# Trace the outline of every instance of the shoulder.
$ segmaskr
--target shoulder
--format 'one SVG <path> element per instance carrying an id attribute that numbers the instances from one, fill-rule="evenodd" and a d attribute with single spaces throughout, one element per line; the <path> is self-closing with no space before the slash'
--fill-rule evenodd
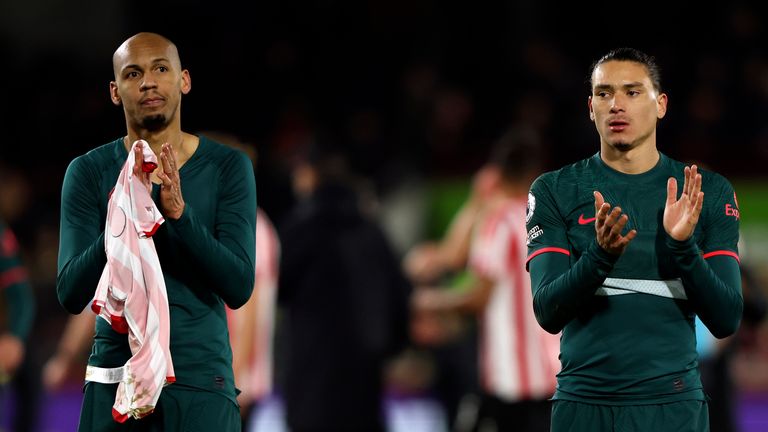
<path id="1" fill-rule="evenodd" d="M 722 175 L 713 171 L 701 170 L 702 180 L 702 190 L 705 194 L 704 203 L 705 210 L 703 212 L 705 216 L 708 212 L 716 219 L 725 215 L 728 220 L 732 217 L 736 220 L 740 219 L 740 215 L 736 193 L 731 183 Z"/>
<path id="2" fill-rule="evenodd" d="M 578 180 L 590 175 L 594 170 L 594 163 L 590 157 L 565 166 L 556 170 L 549 171 L 542 174 L 533 182 L 532 189 L 547 190 L 551 192 L 576 185 Z"/>
<path id="3" fill-rule="evenodd" d="M 232 165 L 239 165 L 246 164 L 251 165 L 250 160 L 246 154 L 241 151 L 220 143 L 203 135 L 200 135 L 198 151 L 201 151 L 208 161 L 218 164 L 222 164 L 227 166 Z"/>
<path id="4" fill-rule="evenodd" d="M 115 140 L 90 150 L 86 153 L 75 158 L 71 161 L 67 169 L 66 176 L 81 176 L 98 177 L 110 167 L 115 164 L 122 165 L 120 154 L 121 150 L 125 153 L 124 149 L 120 147 L 123 139 L 119 138 Z"/>
<path id="5" fill-rule="evenodd" d="M 732 194 L 733 187 L 726 177 L 714 171 L 699 166 L 698 170 L 702 177 L 702 190 L 706 193 L 722 193 L 731 191 Z M 667 157 L 671 174 L 676 177 L 681 181 L 683 180 L 683 174 L 686 166 L 691 166 L 692 164 L 683 162 Z"/>
<path id="6" fill-rule="evenodd" d="M 716 172 L 707 170 L 705 169 L 701 169 L 700 172 L 702 176 L 702 188 L 706 190 L 706 189 L 710 189 L 714 191 L 728 191 L 733 189 L 733 187 L 729 180 L 724 176 Z"/>

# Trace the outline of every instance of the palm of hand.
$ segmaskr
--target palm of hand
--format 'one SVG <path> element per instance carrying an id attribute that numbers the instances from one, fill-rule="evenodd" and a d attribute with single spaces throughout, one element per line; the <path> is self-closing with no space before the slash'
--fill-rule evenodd
<path id="1" fill-rule="evenodd" d="M 669 178 L 667 186 L 667 198 L 664 211 L 663 220 L 663 226 L 668 235 L 674 239 L 680 241 L 684 241 L 691 237 L 699 218 L 703 204 L 704 194 L 701 190 L 702 182 L 702 177 L 697 171 L 697 165 L 683 169 L 685 177 L 681 198 L 677 199 L 677 182 L 675 178 Z"/>
<path id="2" fill-rule="evenodd" d="M 673 238 L 677 240 L 685 240 L 690 237 L 698 219 L 698 215 L 694 216 L 691 210 L 691 199 L 686 195 L 684 195 L 673 204 L 665 206 L 663 218 L 663 225 L 666 232 Z"/>

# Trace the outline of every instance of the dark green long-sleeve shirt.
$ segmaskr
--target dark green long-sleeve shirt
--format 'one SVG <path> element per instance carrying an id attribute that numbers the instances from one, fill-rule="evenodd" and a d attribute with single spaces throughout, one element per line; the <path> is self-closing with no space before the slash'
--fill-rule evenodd
<path id="1" fill-rule="evenodd" d="M 697 366 L 694 320 L 696 314 L 715 336 L 725 337 L 738 328 L 743 306 L 737 248 L 739 220 L 738 204 L 732 187 L 726 179 L 714 172 L 702 171 L 702 189 L 705 193 L 703 209 L 692 238 L 682 242 L 673 240 L 666 234 L 662 222 L 668 177 L 676 177 L 682 191 L 684 164 L 662 155 L 656 166 L 646 173 L 634 175 L 620 173 L 605 165 L 598 155 L 539 177 L 531 187 L 527 219 L 530 273 L 534 295 L 534 311 L 542 327 L 553 333 L 561 331 L 561 369 L 555 398 L 615 405 L 657 403 L 704 398 Z M 626 230 L 637 229 L 637 235 L 621 256 L 611 255 L 599 247 L 595 239 L 593 193 L 599 190 L 611 205 L 620 207 L 630 217 Z"/>
<path id="2" fill-rule="evenodd" d="M 180 169 L 181 189 L 186 205 L 183 215 L 177 220 L 167 219 L 153 236 L 166 284 L 170 310 L 170 348 L 176 376 L 176 385 L 222 393 L 234 401 L 235 394 L 231 363 L 232 359 L 224 304 L 237 309 L 249 299 L 254 283 L 256 190 L 252 164 L 244 154 L 201 136 L 199 146 L 191 157 Z M 73 160 L 67 170 L 63 184 L 57 286 L 59 301 L 70 313 L 79 314 L 91 301 L 106 261 L 103 236 L 109 195 L 128 154 L 120 138 Z M 114 332 L 105 320 L 97 320 L 95 340 L 89 364 L 101 367 L 121 367 L 131 356 L 126 335 Z M 152 197 L 159 202 L 159 186 L 153 184 Z"/>

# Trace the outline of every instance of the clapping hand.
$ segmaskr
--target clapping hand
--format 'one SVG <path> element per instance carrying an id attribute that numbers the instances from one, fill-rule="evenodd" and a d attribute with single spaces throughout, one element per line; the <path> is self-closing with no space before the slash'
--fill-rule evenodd
<path id="1" fill-rule="evenodd" d="M 185 206 L 185 202 L 182 195 L 179 172 L 173 148 L 170 144 L 166 143 L 162 146 L 160 157 L 160 169 L 157 173 L 158 177 L 162 181 L 160 195 L 160 208 L 165 216 L 172 219 L 179 219 L 183 213 Z"/>
<path id="2" fill-rule="evenodd" d="M 663 219 L 663 226 L 668 235 L 674 239 L 680 241 L 684 241 L 691 237 L 699 218 L 703 206 L 704 194 L 701 190 L 702 180 L 701 174 L 697 172 L 697 166 L 693 165 L 690 167 L 685 167 L 684 172 L 685 177 L 682 194 L 677 200 L 677 183 L 676 179 L 672 177 L 668 179 L 667 188 L 667 196 Z"/>
<path id="3" fill-rule="evenodd" d="M 622 213 L 620 207 L 612 207 L 609 203 L 605 202 L 603 196 L 599 191 L 594 191 L 595 203 L 595 226 L 597 242 L 603 249 L 612 254 L 617 255 L 622 254 L 631 240 L 635 238 L 637 231 L 633 229 L 629 231 L 626 235 L 621 235 L 628 221 L 628 216 Z"/>

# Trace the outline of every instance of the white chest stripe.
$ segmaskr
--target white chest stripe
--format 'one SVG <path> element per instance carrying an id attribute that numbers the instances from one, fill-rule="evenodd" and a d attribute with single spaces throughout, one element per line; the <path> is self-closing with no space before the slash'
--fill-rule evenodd
<path id="1" fill-rule="evenodd" d="M 688 300 L 681 279 L 663 280 L 622 279 L 616 278 L 607 278 L 601 287 L 596 290 L 595 295 L 606 296 L 643 293 L 662 297 Z"/>

